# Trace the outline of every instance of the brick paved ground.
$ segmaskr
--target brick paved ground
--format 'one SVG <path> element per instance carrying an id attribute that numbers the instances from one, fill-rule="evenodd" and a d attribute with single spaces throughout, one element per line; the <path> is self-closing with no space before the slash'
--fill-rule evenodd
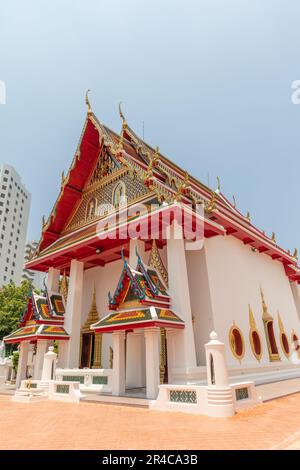
<path id="1" fill-rule="evenodd" d="M 242 412 L 232 418 L 218 419 L 179 413 L 165 413 L 139 408 L 92 403 L 68 404 L 60 402 L 45 402 L 26 404 L 12 403 L 9 396 L 0 395 L 0 449 L 201 449 L 241 449 L 300 448 L 300 393 L 268 402 L 251 410 Z"/>

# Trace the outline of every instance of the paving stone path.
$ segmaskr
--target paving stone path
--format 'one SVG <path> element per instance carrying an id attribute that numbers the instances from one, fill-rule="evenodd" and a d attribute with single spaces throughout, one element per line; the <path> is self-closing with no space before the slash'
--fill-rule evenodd
<path id="1" fill-rule="evenodd" d="M 218 419 L 181 413 L 159 412 L 141 408 L 93 403 L 68 404 L 48 401 L 28 404 L 13 403 L 9 395 L 0 395 L 0 449 L 157 449 L 260 449 L 285 448 L 300 449 L 300 393 L 288 396 L 265 403 L 250 410 L 241 412 L 231 418 Z"/>

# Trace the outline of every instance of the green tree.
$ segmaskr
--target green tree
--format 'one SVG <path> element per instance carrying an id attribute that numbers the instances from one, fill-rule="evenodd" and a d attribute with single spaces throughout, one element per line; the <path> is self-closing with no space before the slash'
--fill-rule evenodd
<path id="1" fill-rule="evenodd" d="M 0 339 L 9 334 L 17 328 L 19 323 L 20 317 L 24 310 L 28 301 L 28 297 L 30 293 L 32 287 L 30 282 L 26 280 L 23 280 L 20 286 L 15 286 L 13 282 L 4 286 L 0 289 Z"/>

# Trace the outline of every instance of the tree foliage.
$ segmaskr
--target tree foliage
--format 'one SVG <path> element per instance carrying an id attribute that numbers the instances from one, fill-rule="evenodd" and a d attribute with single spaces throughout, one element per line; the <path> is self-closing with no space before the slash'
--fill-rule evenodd
<path id="1" fill-rule="evenodd" d="M 20 317 L 24 310 L 28 301 L 28 297 L 32 286 L 30 282 L 24 279 L 20 286 L 16 286 L 12 283 L 4 286 L 0 289 L 0 339 L 9 334 L 17 328 L 19 323 Z"/>

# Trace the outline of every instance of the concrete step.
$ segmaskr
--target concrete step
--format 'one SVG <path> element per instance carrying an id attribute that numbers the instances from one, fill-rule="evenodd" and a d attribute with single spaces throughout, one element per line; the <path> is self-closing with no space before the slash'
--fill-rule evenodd
<path id="1" fill-rule="evenodd" d="M 80 401 L 93 402 L 109 404 L 120 405 L 132 406 L 139 407 L 148 408 L 150 400 L 143 398 L 124 396 L 101 395 L 99 394 L 88 394 L 85 398 Z"/>

